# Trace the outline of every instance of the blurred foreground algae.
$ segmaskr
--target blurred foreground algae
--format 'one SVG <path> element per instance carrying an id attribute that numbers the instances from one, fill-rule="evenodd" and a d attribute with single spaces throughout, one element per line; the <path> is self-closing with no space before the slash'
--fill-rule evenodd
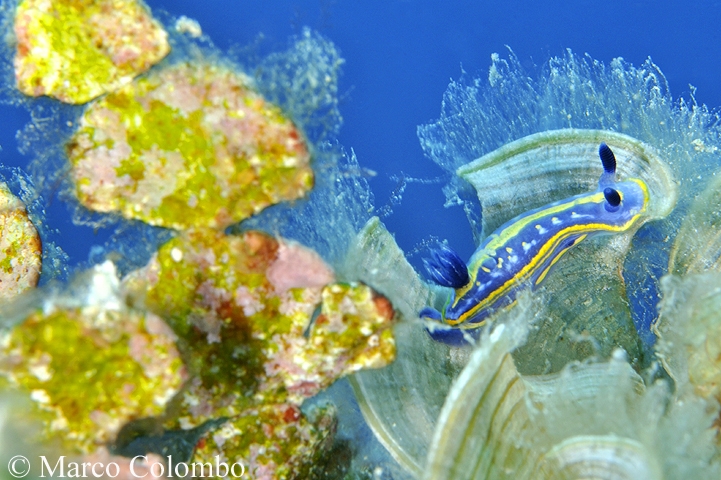
<path id="1" fill-rule="evenodd" d="M 0 180 L 0 300 L 8 300 L 36 286 L 39 280 L 42 260 L 42 247 L 39 234 L 30 217 L 24 203 L 12 193 L 6 184 Z"/>
<path id="2" fill-rule="evenodd" d="M 3 387 L 26 397 L 43 419 L 42 448 L 55 448 L 52 458 L 67 454 L 76 459 L 107 458 L 114 454 L 183 452 L 182 461 L 218 459 L 242 463 L 253 478 L 301 478 L 328 452 L 336 431 L 335 407 L 324 403 L 301 409 L 303 402 L 341 377 L 362 369 L 386 366 L 396 355 L 391 327 L 396 312 L 390 302 L 347 269 L 337 278 L 351 239 L 369 215 L 367 185 L 358 175 L 357 163 L 331 141 L 340 121 L 336 97 L 340 58 L 333 44 L 306 29 L 287 52 L 274 54 L 246 74 L 212 48 L 171 34 L 175 52 L 149 73 L 87 105 L 83 113 L 27 101 L 35 122 L 23 131 L 24 148 L 36 155 L 34 168 L 41 189 L 65 188 L 81 222 L 103 225 L 116 222 L 120 231 L 129 224 L 120 217 L 136 221 L 133 228 L 161 245 L 148 244 L 144 253 L 128 245 L 105 257 L 121 261 L 122 278 L 117 277 L 111 261 L 90 269 L 68 285 L 51 286 L 32 292 L 3 314 L 3 376 L 10 380 Z M 145 355 L 157 339 L 124 330 L 136 325 L 167 336 L 172 368 Z M 262 215 L 229 234 L 223 229 L 258 212 Z M 290 229 L 296 241 L 280 236 L 299 215 L 305 226 Z M 66 140 L 53 120 L 74 129 Z M 297 203 L 260 212 L 267 207 L 290 199 Z M 137 220 L 175 230 L 169 233 L 140 224 Z M 51 157 L 64 150 L 68 159 Z M 306 197 L 316 175 L 316 188 Z"/>
<path id="3" fill-rule="evenodd" d="M 14 26 L 17 48 L 14 62 L 17 87 L 22 93 L 32 96 L 48 95 L 66 103 L 82 104 L 126 84 L 166 56 L 170 49 L 167 32 L 150 14 L 147 7 L 141 0 L 20 0 L 17 4 Z"/>

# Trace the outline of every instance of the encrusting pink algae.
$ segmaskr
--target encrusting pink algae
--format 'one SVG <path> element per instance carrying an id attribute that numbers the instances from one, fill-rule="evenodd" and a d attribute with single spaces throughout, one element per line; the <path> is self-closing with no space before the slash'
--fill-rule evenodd
<path id="1" fill-rule="evenodd" d="M 12 193 L 4 183 L 0 180 L 0 300 L 8 300 L 36 286 L 40 275 L 42 259 L 42 247 L 39 235 L 28 215 L 27 210 L 23 202 Z"/>
<path id="2" fill-rule="evenodd" d="M 14 64 L 17 87 L 22 93 L 32 96 L 48 95 L 66 103 L 82 104 L 128 83 L 136 76 L 146 71 L 169 53 L 170 49 L 166 32 L 158 22 L 154 20 L 143 3 L 135 0 L 21 0 L 16 10 L 14 27 L 17 44 Z"/>
<path id="3" fill-rule="evenodd" d="M 246 76 L 217 65 L 185 63 L 159 70 L 124 87 L 91 104 L 82 116 L 79 127 L 67 147 L 78 199 L 86 208 L 100 212 L 117 212 L 127 218 L 174 229 L 205 228 L 222 229 L 248 217 L 273 204 L 302 197 L 314 185 L 308 149 L 301 133 L 278 107 L 266 101 L 250 87 Z"/>
<path id="4" fill-rule="evenodd" d="M 395 311 L 388 300 L 363 283 L 338 281 L 332 268 L 315 251 L 299 243 L 255 230 L 229 236 L 224 229 L 275 204 L 300 200 L 313 188 L 312 148 L 302 130 L 280 108 L 260 95 L 248 76 L 227 65 L 200 58 L 157 67 L 144 76 L 134 78 L 168 53 L 167 35 L 142 4 L 130 1 L 24 1 L 19 4 L 15 24 L 18 46 L 15 62 L 18 89 L 29 96 L 49 95 L 68 103 L 83 103 L 105 94 L 88 104 L 65 148 L 69 162 L 69 173 L 78 202 L 87 209 L 174 230 L 176 234 L 153 254 L 147 264 L 118 280 L 112 262 L 97 266 L 58 294 L 40 295 L 23 320 L 0 338 L 0 372 L 7 388 L 25 392 L 43 426 L 39 442 L 60 444 L 69 454 L 106 457 L 120 429 L 138 419 L 153 418 L 169 432 L 219 423 L 197 443 L 192 461 L 210 461 L 216 456 L 243 463 L 250 478 L 303 478 L 332 442 L 336 424 L 334 407 L 328 405 L 301 412 L 302 403 L 344 376 L 365 368 L 384 367 L 396 357 L 392 328 Z M 323 73 L 326 84 L 334 78 Z"/>
<path id="5" fill-rule="evenodd" d="M 50 302 L 41 310 L 31 312 L 23 322 L 0 337 L 0 371 L 14 387 L 28 392 L 44 425 L 42 438 L 46 440 L 56 439 L 71 452 L 89 453 L 113 439 L 119 430 L 128 420 L 161 414 L 167 404 L 179 390 L 186 377 L 185 369 L 175 345 L 176 336 L 161 319 L 151 313 L 127 308 L 113 296 L 103 297 L 103 293 L 117 281 L 111 263 L 91 271 L 91 286 L 98 290 L 87 297 L 100 301 L 83 305 L 62 305 L 62 301 Z"/>

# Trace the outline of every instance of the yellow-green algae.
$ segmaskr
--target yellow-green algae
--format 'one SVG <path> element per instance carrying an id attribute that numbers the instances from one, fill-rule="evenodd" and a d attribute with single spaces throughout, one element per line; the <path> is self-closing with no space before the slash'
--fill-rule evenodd
<path id="1" fill-rule="evenodd" d="M 323 447 L 331 440 L 335 417 L 334 409 L 330 406 L 319 409 L 313 415 L 312 420 L 305 419 L 297 406 L 290 404 L 272 404 L 249 409 L 226 423 L 198 446 L 193 462 L 213 462 L 216 455 L 238 462 L 245 467 L 247 476 L 254 478 L 300 479 L 307 478 Z"/>
<path id="2" fill-rule="evenodd" d="M 6 184 L 0 181 L 0 300 L 8 300 L 27 290 L 36 286 L 39 279 L 42 260 L 42 246 L 38 232 L 28 216 L 26 208 L 22 201 L 9 190 Z"/>
<path id="3" fill-rule="evenodd" d="M 70 452 L 87 453 L 112 440 L 119 429 L 129 420 L 162 414 L 167 403 L 180 388 L 185 378 L 185 370 L 175 346 L 175 334 L 154 314 L 124 308 L 112 295 L 95 304 L 83 306 L 59 305 L 33 312 L 20 324 L 2 335 L 0 373 L 6 377 L 12 387 L 28 394 L 34 402 L 38 416 L 44 423 L 41 441 L 56 441 Z M 104 274 L 101 268 L 95 272 L 95 279 Z"/>
<path id="4" fill-rule="evenodd" d="M 246 458 L 255 476 L 302 479 L 334 433 L 333 409 L 321 409 L 321 414 L 301 413 L 300 404 L 341 376 L 366 367 L 381 367 L 394 359 L 395 347 L 390 326 L 395 312 L 387 300 L 362 283 L 335 283 L 334 274 L 316 253 L 300 245 L 254 231 L 227 237 L 220 230 L 275 203 L 302 197 L 313 184 L 309 150 L 302 132 L 277 108 L 254 92 L 250 80 L 234 70 L 202 61 L 195 64 L 178 64 L 155 72 L 89 105 L 66 149 L 79 202 L 90 210 L 119 214 L 127 218 L 182 231 L 160 249 L 147 267 L 126 277 L 121 304 L 128 298 L 139 315 L 155 312 L 177 332 L 177 345 L 191 378 L 164 411 L 152 413 L 168 428 L 190 428 L 210 419 L 229 418 L 227 425 L 209 433 L 197 446 L 197 460 L 213 450 L 225 458 Z M 291 82 L 305 94 L 285 103 L 284 92 L 278 99 L 307 128 L 320 125 L 309 119 L 318 108 L 318 94 L 312 91 L 320 72 L 324 89 L 335 86 L 334 78 L 307 57 L 319 48 L 308 34 L 291 55 L 302 55 L 301 82 Z M 288 69 L 301 62 L 300 56 L 289 63 L 278 56 L 277 78 L 270 77 L 270 94 L 288 91 Z M 242 438 L 225 438 L 229 425 L 244 429 Z M 321 105 L 337 100 L 324 93 Z M 82 287 L 72 291 L 84 295 Z"/>
<path id="5" fill-rule="evenodd" d="M 134 0 L 22 0 L 17 7 L 14 27 L 17 43 L 15 62 L 15 73 L 18 90 L 27 95 L 34 96 L 48 95 L 66 103 L 82 104 L 126 84 L 166 56 L 170 50 L 166 32 L 158 22 L 153 19 L 143 2 Z"/>
<path id="6" fill-rule="evenodd" d="M 278 107 L 266 101 L 251 88 L 249 79 L 244 75 L 224 67 L 207 63 L 184 63 L 157 71 L 114 92 L 89 106 L 67 148 L 79 201 L 90 210 L 116 213 L 154 225 L 178 229 L 198 227 L 222 229 L 252 215 L 273 204 L 302 197 L 313 185 L 310 155 L 302 134 Z"/>
<path id="7" fill-rule="evenodd" d="M 195 378 L 180 397 L 179 423 L 185 427 L 198 425 L 208 418 L 237 415 L 249 404 L 290 402 L 298 405 L 342 376 L 362 368 L 384 366 L 394 358 L 394 342 L 390 328 L 394 310 L 387 301 L 363 284 L 335 284 L 332 272 L 315 253 L 299 245 L 277 240 L 261 232 L 247 232 L 239 236 L 229 236 L 213 231 L 191 231 L 164 244 L 146 267 L 129 275 L 125 282 L 132 299 L 166 319 L 178 335 Z M 315 322 L 311 325 L 315 308 L 320 308 Z"/>
<path id="8" fill-rule="evenodd" d="M 192 378 L 168 410 L 166 425 L 172 428 L 191 428 L 211 419 L 228 417 L 228 423 L 207 435 L 194 460 L 212 458 L 218 451 L 226 458 L 243 458 L 256 474 L 273 472 L 278 479 L 296 475 L 301 465 L 308 465 L 330 433 L 328 421 L 310 422 L 299 412 L 301 403 L 343 376 L 363 368 L 382 368 L 395 358 L 395 344 L 391 328 L 394 312 L 389 301 L 364 284 L 334 283 L 333 271 L 312 251 L 298 244 L 253 231 L 232 237 L 213 230 L 190 230 L 164 244 L 146 267 L 127 276 L 124 282 L 129 298 L 167 320 L 179 337 L 179 346 L 188 364 Z"/>

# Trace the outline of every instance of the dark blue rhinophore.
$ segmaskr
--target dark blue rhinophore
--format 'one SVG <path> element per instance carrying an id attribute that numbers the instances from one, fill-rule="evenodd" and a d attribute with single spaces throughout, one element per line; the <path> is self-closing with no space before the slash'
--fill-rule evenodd
<path id="1" fill-rule="evenodd" d="M 445 245 L 441 244 L 440 248 L 432 250 L 430 259 L 424 259 L 423 262 L 431 280 L 437 284 L 443 286 L 458 289 L 468 284 L 470 278 L 467 267 L 464 261 L 459 257 L 457 253 Z"/>
<path id="2" fill-rule="evenodd" d="M 599 147 L 599 155 L 603 165 L 604 171 L 609 174 L 615 174 L 616 170 L 616 161 L 615 156 L 612 151 L 605 143 L 601 143 Z"/>
<path id="3" fill-rule="evenodd" d="M 607 211 L 612 212 L 617 211 L 621 202 L 621 197 L 618 191 L 614 188 L 606 187 L 603 192 L 606 202 L 605 206 Z"/>

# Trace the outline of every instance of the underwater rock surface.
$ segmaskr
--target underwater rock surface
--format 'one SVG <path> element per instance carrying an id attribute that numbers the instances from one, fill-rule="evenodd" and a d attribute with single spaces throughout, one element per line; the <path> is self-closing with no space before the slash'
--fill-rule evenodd
<path id="1" fill-rule="evenodd" d="M 160 318 L 150 313 L 127 308 L 119 297 L 119 283 L 112 264 L 107 263 L 90 272 L 75 286 L 76 292 L 86 290 L 75 298 L 53 294 L 36 310 L 27 312 L 27 318 L 12 330 L 3 334 L 0 370 L 11 386 L 25 392 L 35 403 L 36 414 L 44 424 L 41 441 L 58 440 L 72 452 L 89 453 L 111 440 L 128 420 L 161 414 L 170 400 L 179 390 L 187 376 L 183 363 L 175 346 L 176 336 Z"/>

